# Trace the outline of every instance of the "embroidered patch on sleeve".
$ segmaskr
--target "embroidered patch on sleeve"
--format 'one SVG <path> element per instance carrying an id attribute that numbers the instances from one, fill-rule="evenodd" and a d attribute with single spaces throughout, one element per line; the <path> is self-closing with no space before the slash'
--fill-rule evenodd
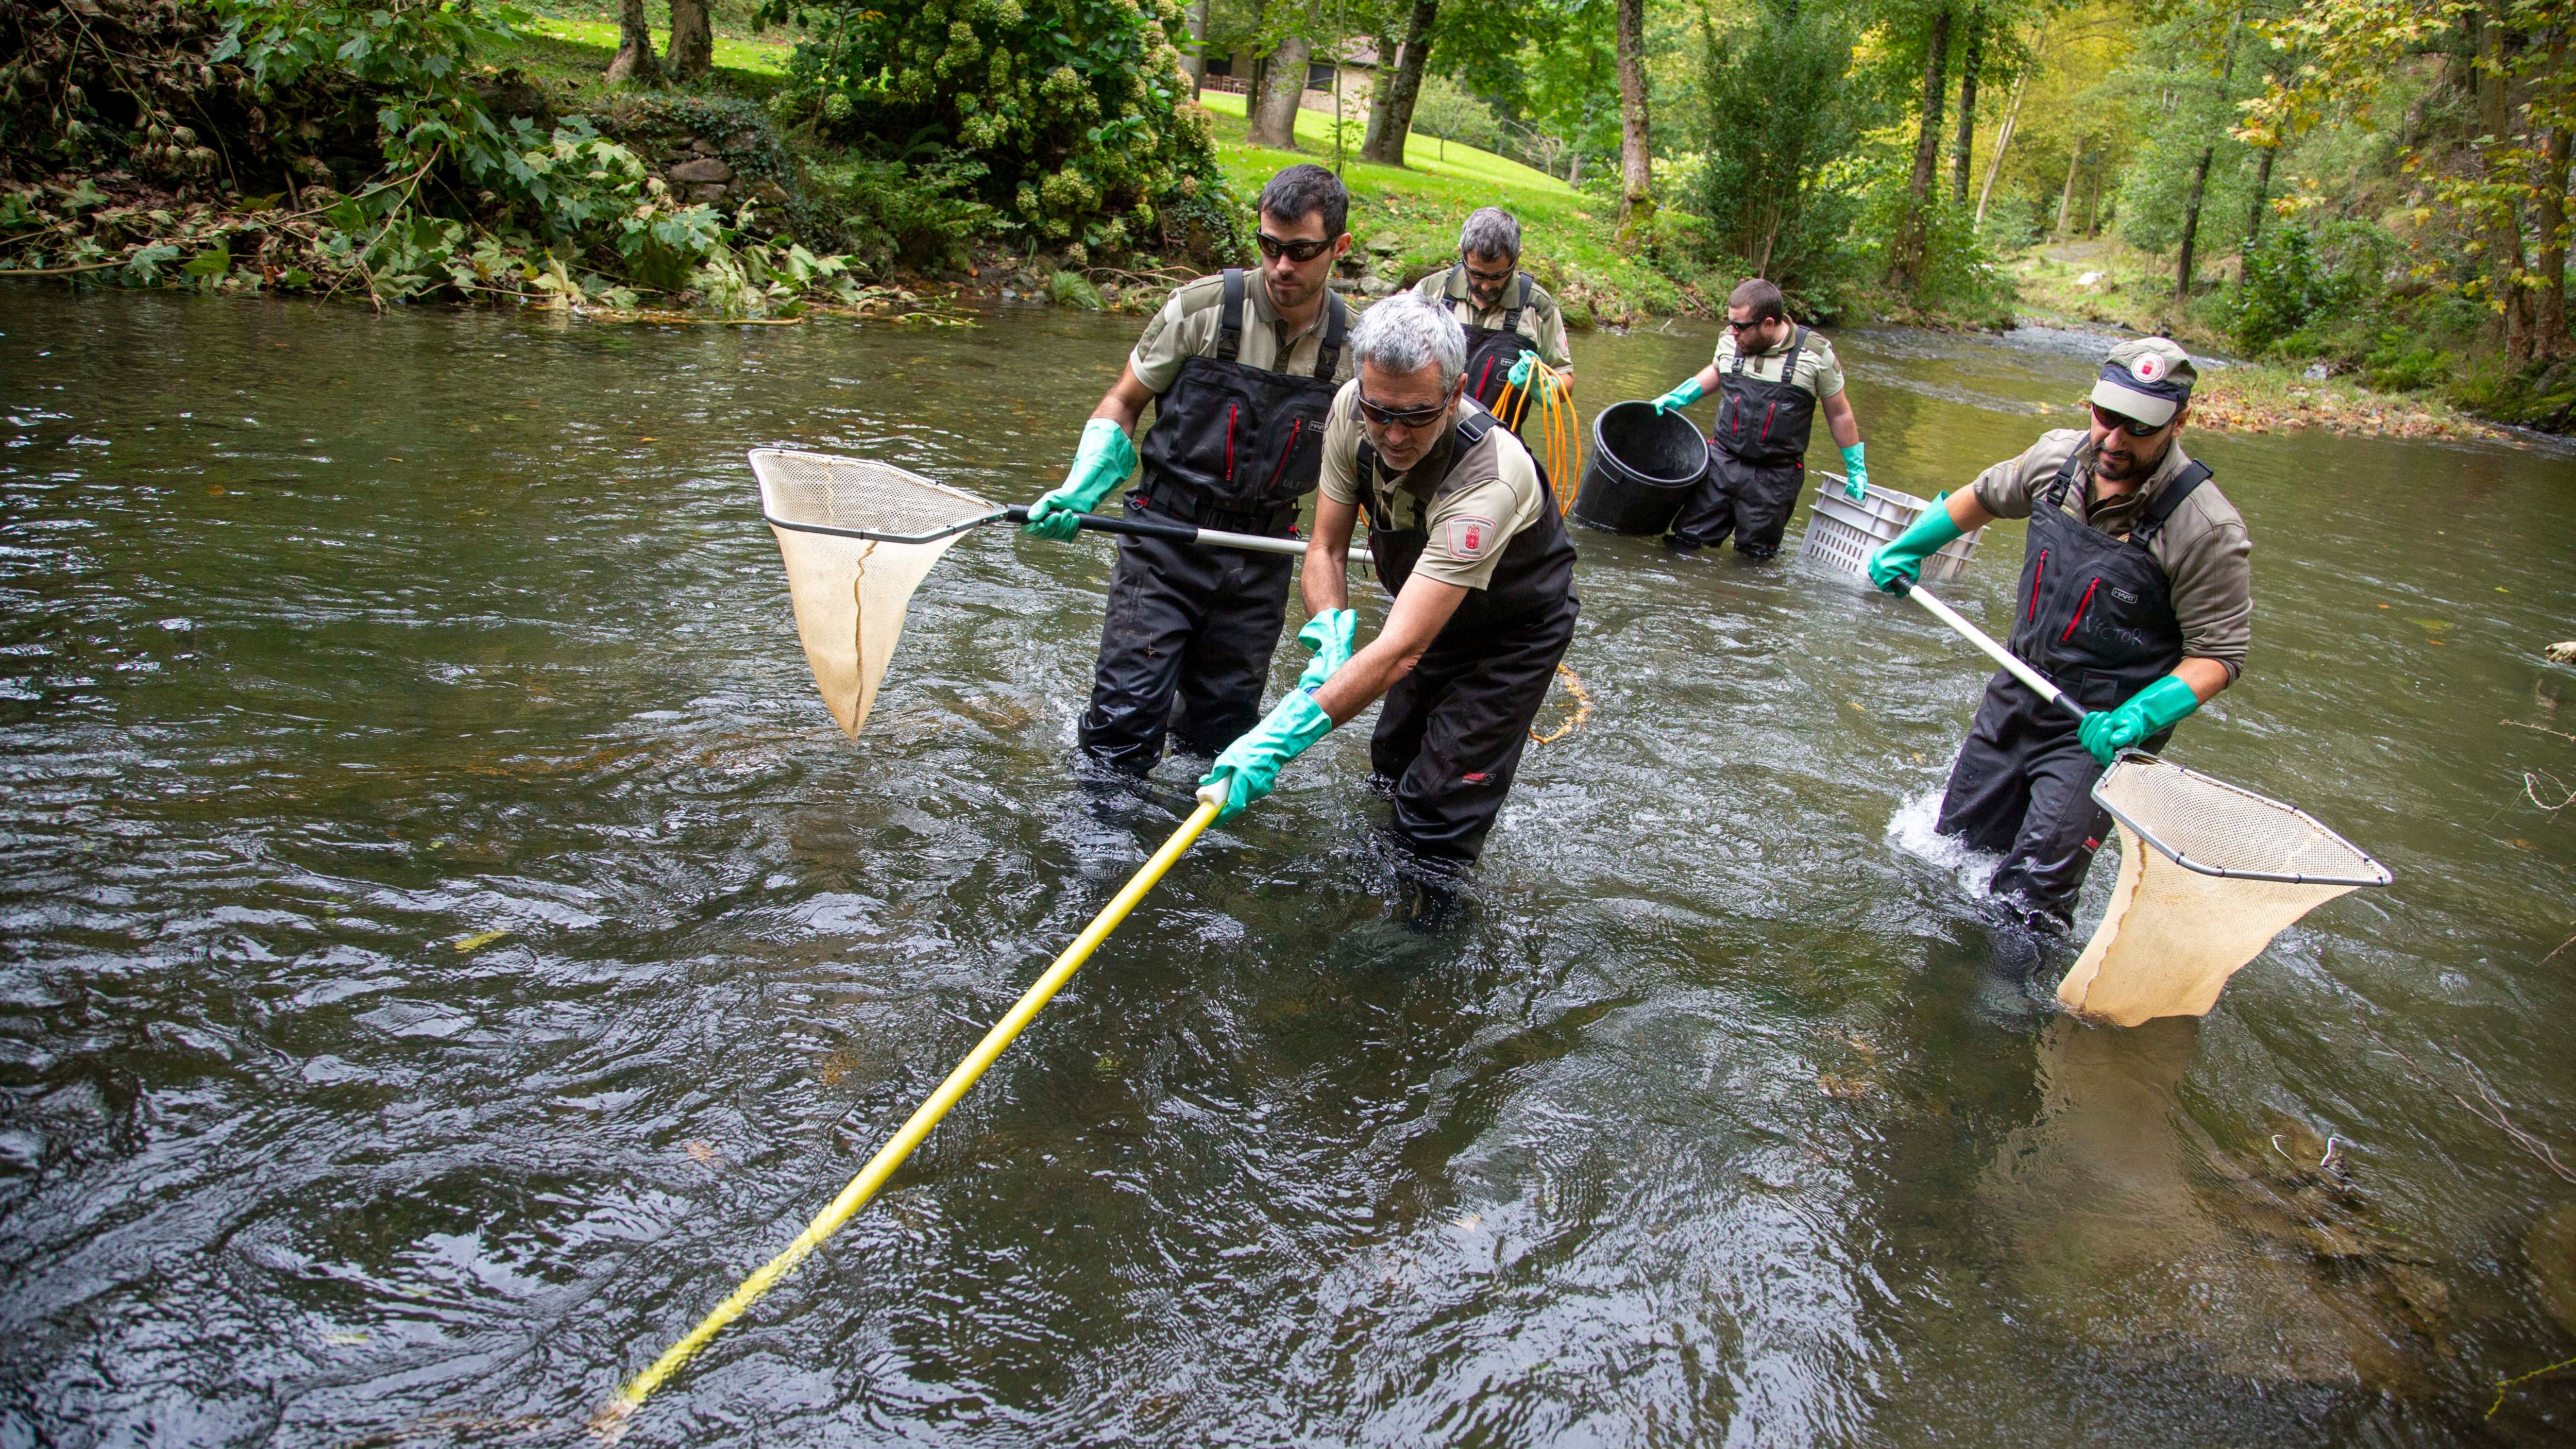
<path id="1" fill-rule="evenodd" d="M 1497 528 L 1493 520 L 1473 515 L 1461 515 L 1446 522 L 1448 549 L 1452 555 L 1463 560 L 1478 559 L 1492 541 Z"/>

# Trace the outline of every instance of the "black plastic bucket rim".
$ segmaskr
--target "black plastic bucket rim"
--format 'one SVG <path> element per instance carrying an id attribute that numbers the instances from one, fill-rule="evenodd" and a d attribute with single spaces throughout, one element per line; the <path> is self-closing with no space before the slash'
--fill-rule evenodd
<path id="1" fill-rule="evenodd" d="M 1629 409 L 1654 409 L 1655 403 L 1643 400 L 1631 400 L 1613 404 L 1595 415 L 1592 431 L 1594 455 L 1611 469 L 1634 483 L 1663 488 L 1684 488 L 1697 483 L 1704 474 L 1706 463 L 1706 444 L 1695 424 L 1678 412 L 1658 415 L 1690 433 L 1700 466 L 1681 475 L 1666 476 L 1648 472 L 1633 465 L 1609 445 L 1604 435 L 1604 426 L 1613 416 Z"/>

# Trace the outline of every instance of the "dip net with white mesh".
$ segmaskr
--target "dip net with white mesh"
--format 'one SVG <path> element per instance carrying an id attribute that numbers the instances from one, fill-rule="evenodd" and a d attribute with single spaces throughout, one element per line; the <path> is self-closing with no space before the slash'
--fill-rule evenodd
<path id="1" fill-rule="evenodd" d="M 2061 1002 L 2084 1017 L 2133 1026 L 2158 1016 L 2207 1014 L 2228 978 L 2306 912 L 2357 887 L 2388 885 L 2393 877 L 2385 867 L 2300 809 L 2134 751 L 2114 763 L 2093 789 L 2094 798 L 2114 816 L 2121 839 L 2121 867 L 2104 920 L 2056 992 Z"/>
<path id="2" fill-rule="evenodd" d="M 806 452 L 759 448 L 750 454 L 766 519 L 782 551 L 801 643 L 828 709 L 846 733 L 854 737 L 867 717 L 903 627 L 910 597 L 939 557 L 966 529 L 1004 517 L 1004 511 L 976 497 L 882 463 Z"/>

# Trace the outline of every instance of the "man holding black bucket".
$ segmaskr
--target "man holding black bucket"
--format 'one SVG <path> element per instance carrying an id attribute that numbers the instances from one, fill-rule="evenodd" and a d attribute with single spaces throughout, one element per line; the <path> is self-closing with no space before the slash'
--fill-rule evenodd
<path id="1" fill-rule="evenodd" d="M 1316 486 L 1326 417 L 1336 386 L 1351 375 L 1346 307 L 1326 286 L 1336 260 L 1349 250 L 1347 194 L 1340 180 L 1321 166 L 1299 163 L 1275 175 L 1258 198 L 1256 239 L 1264 262 L 1256 276 L 1232 268 L 1180 287 L 1146 328 L 1122 373 L 1088 420 L 1069 478 L 1031 505 L 1025 532 L 1060 541 L 1075 537 L 1078 515 L 1092 511 L 1139 463 L 1128 433 L 1150 399 L 1157 415 L 1142 444 L 1143 483 L 1126 500 L 1132 514 L 1225 531 L 1280 536 L 1292 534 L 1301 497 Z M 1125 536 L 1119 542 L 1090 704 L 1077 729 L 1083 758 L 1137 776 L 1155 766 L 1172 729 L 1186 748 L 1213 754 L 1256 722 L 1283 618 L 1295 558 Z"/>
<path id="2" fill-rule="evenodd" d="M 1907 532 L 1871 557 L 1869 576 L 1890 591 L 1918 579 L 1923 560 L 1945 544 L 1999 517 L 2031 520 L 2009 649 L 2092 713 L 2081 722 L 2004 671 L 1991 678 L 1948 783 L 1936 828 L 2003 857 L 1990 879 L 1992 894 L 2034 928 L 2062 932 L 2110 820 L 2090 790 L 2123 748 L 2161 749 L 2176 724 L 2230 684 L 2241 670 L 2250 640 L 2250 546 L 2242 517 L 2178 445 L 2197 372 L 2186 354 L 2168 339 L 2150 336 L 2112 348 L 2089 397 L 2090 429 L 2050 431 L 2021 456 L 1986 469 L 1969 488 L 1926 510 Z"/>
<path id="3" fill-rule="evenodd" d="M 1711 364 L 1655 402 L 1659 413 L 1689 407 L 1715 388 L 1722 397 L 1709 442 L 1709 472 L 1682 505 L 1667 543 L 1685 553 L 1718 546 L 1732 536 L 1738 553 L 1759 560 L 1775 556 L 1800 493 L 1814 415 L 1821 408 L 1846 466 L 1846 490 L 1855 501 L 1866 496 L 1866 457 L 1838 361 L 1825 338 L 1787 319 L 1785 299 L 1775 283 L 1757 277 L 1740 283 L 1729 296 L 1727 329 Z"/>

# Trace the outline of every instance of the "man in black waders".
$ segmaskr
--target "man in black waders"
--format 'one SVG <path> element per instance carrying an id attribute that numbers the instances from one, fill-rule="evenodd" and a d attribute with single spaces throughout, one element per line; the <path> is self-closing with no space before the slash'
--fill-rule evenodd
<path id="1" fill-rule="evenodd" d="M 1368 511 L 1372 560 L 1394 603 L 1379 635 L 1346 661 L 1332 657 L 1329 629 L 1308 628 L 1326 641 L 1299 684 L 1263 721 L 1220 754 L 1201 787 L 1223 794 L 1222 821 L 1269 792 L 1282 765 L 1382 696 L 1386 699 L 1371 742 L 1373 774 L 1392 788 L 1394 836 L 1437 880 L 1474 861 L 1499 812 L 1577 616 L 1573 548 L 1546 480 L 1522 443 L 1464 394 L 1467 382 L 1464 332 L 1446 309 L 1416 294 L 1397 294 L 1370 307 L 1353 335 L 1360 375 L 1335 398 L 1325 444 L 1322 487 L 1302 583 L 1304 602 L 1316 621 L 1350 616 L 1344 556 L 1360 509 Z"/>
<path id="2" fill-rule="evenodd" d="M 2091 428 L 2048 432 L 2022 456 L 1993 466 L 1871 558 L 1870 575 L 1884 589 L 1911 586 L 1925 558 L 1964 533 L 1999 517 L 2031 520 L 2010 649 L 2092 713 L 2081 724 L 2003 671 L 1991 679 L 1948 782 L 1937 829 L 2004 856 L 1992 875 L 1991 892 L 2031 926 L 2062 932 L 2109 820 L 2089 791 L 2122 748 L 2160 751 L 2175 725 L 2235 680 L 2250 644 L 2250 547 L 2243 519 L 2178 443 L 2196 373 L 2185 352 L 2165 338 L 2145 338 L 2112 348 L 2090 395 Z"/>
<path id="3" fill-rule="evenodd" d="M 1067 481 L 1032 504 L 1025 532 L 1062 541 L 1075 536 L 1077 515 L 1092 510 L 1138 463 L 1127 434 L 1150 398 L 1157 412 L 1142 446 L 1143 482 L 1126 500 L 1130 513 L 1225 531 L 1278 536 L 1292 535 L 1301 497 L 1316 485 L 1327 412 L 1338 383 L 1351 375 L 1348 310 L 1326 286 L 1335 261 L 1349 249 L 1347 195 L 1340 180 L 1321 166 L 1300 163 L 1274 175 L 1257 200 L 1259 273 L 1231 269 L 1180 287 L 1146 328 L 1120 377 L 1091 415 Z M 1176 729 L 1183 749 L 1213 754 L 1258 721 L 1295 557 L 1129 537 L 1119 540 L 1091 700 L 1077 731 L 1084 758 L 1138 776 L 1158 763 L 1168 732 Z"/>
<path id="4" fill-rule="evenodd" d="M 1787 319 L 1785 300 L 1775 283 L 1757 278 L 1741 282 L 1729 296 L 1727 329 L 1711 364 L 1655 402 L 1658 413 L 1689 407 L 1715 388 L 1722 397 L 1709 442 L 1709 472 L 1684 501 L 1666 542 L 1683 553 L 1716 547 L 1733 535 L 1736 551 L 1757 561 L 1775 556 L 1801 490 L 1813 418 L 1820 405 L 1845 464 L 1847 494 L 1856 500 L 1866 497 L 1866 455 L 1838 361 L 1825 338 Z"/>
<path id="5" fill-rule="evenodd" d="M 1413 289 L 1417 294 L 1447 307 L 1462 325 L 1467 341 L 1467 394 L 1516 431 L 1528 406 L 1530 371 L 1520 362 L 1524 353 L 1535 353 L 1539 363 L 1555 370 L 1570 391 L 1572 376 L 1570 350 L 1563 316 L 1557 300 L 1526 273 L 1517 270 L 1522 241 L 1520 225 L 1512 215 L 1496 206 L 1474 211 L 1461 228 L 1457 262 L 1424 278 Z M 1507 385 L 1513 390 L 1510 408 L 1499 408 Z"/>

